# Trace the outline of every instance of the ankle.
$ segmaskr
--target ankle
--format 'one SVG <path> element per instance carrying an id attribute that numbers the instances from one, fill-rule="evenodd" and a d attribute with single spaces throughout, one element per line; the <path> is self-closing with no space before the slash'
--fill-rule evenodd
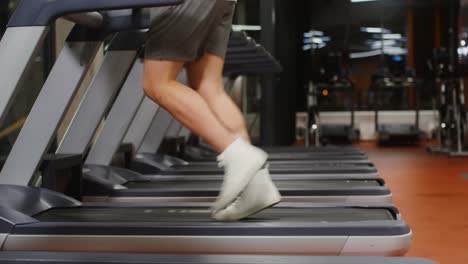
<path id="1" fill-rule="evenodd" d="M 244 162 L 253 163 L 260 162 L 264 163 L 267 160 L 268 156 L 265 152 L 252 145 L 248 142 L 246 142 L 243 138 L 239 137 L 232 143 L 220 154 L 219 159 L 225 161 L 243 160 Z"/>
<path id="2" fill-rule="evenodd" d="M 246 133 L 242 133 L 237 136 L 241 138 L 244 140 L 244 141 L 250 144 L 251 144 L 251 140 L 249 135 Z"/>
<path id="3" fill-rule="evenodd" d="M 221 156 L 228 157 L 233 155 L 241 148 L 247 144 L 249 144 L 243 138 L 239 137 L 235 137 L 231 142 L 230 140 L 230 144 L 225 147 L 221 153 Z"/>
<path id="4" fill-rule="evenodd" d="M 225 152 L 225 151 L 239 138 L 233 135 L 228 135 L 226 136 L 217 138 L 216 141 L 208 141 L 208 142 L 218 154 L 221 154 Z"/>

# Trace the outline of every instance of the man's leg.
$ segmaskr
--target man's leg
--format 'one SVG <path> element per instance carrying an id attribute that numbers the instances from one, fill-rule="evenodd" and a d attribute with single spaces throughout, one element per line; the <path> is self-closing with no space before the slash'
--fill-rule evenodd
<path id="1" fill-rule="evenodd" d="M 168 111 L 178 120 L 193 132 L 201 137 L 216 149 L 220 153 L 223 151 L 236 140 L 236 135 L 228 130 L 224 126 L 212 112 L 204 99 L 199 94 L 188 87 L 178 82 L 176 79 L 184 64 L 183 62 L 146 60 L 144 74 L 144 89 L 146 95 Z"/>
<path id="2" fill-rule="evenodd" d="M 244 117 L 235 103 L 225 92 L 222 72 L 224 64 L 224 59 L 221 57 L 207 53 L 199 60 L 188 65 L 187 69 L 190 82 L 192 87 L 204 98 L 215 115 L 222 124 L 233 134 L 243 137 L 245 140 L 250 141 L 249 136 Z"/>
<path id="3" fill-rule="evenodd" d="M 244 118 L 239 109 L 233 101 L 225 92 L 222 77 L 222 71 L 224 63 L 224 59 L 214 55 L 206 54 L 202 59 L 188 66 L 188 73 L 191 84 L 197 91 L 207 102 L 211 109 L 224 126 L 234 133 L 248 139 L 249 137 Z M 256 175 L 249 183 L 246 188 L 234 202 L 229 204 L 223 203 L 221 207 L 215 205 L 213 213 L 213 218 L 221 221 L 233 221 L 238 220 L 279 203 L 281 201 L 281 197 L 269 174 L 268 168 L 257 171 Z"/>
<path id="4" fill-rule="evenodd" d="M 211 145 L 220 153 L 220 161 L 225 168 L 225 179 L 218 199 L 214 205 L 212 210 L 216 211 L 225 208 L 231 204 L 247 186 L 251 180 L 266 162 L 267 156 L 264 152 L 254 147 L 242 140 L 236 139 L 236 135 L 231 132 L 223 126 L 213 113 L 204 99 L 196 92 L 190 88 L 178 82 L 176 78 L 185 63 L 179 62 L 145 60 L 144 84 L 145 94 L 171 113 L 177 119 L 183 124 L 205 140 Z"/>

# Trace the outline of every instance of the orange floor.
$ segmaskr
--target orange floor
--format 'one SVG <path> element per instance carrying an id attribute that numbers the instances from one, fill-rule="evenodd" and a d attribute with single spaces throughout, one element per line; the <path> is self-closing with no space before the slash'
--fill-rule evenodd
<path id="1" fill-rule="evenodd" d="M 367 152 L 371 160 L 376 164 L 382 177 L 386 180 L 394 195 L 394 203 L 400 210 L 404 218 L 410 225 L 414 233 L 414 241 L 408 256 L 424 257 L 438 261 L 442 264 L 468 264 L 468 158 L 451 158 L 429 154 L 422 148 L 377 148 L 373 143 L 365 143 L 360 146 Z"/>

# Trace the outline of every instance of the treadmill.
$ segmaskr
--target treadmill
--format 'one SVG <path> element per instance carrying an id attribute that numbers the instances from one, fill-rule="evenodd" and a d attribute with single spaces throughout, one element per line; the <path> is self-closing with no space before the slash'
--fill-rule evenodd
<path id="1" fill-rule="evenodd" d="M 64 195 L 43 189 L 9 185 L 0 185 L 0 237 L 3 251 L 63 251 L 127 253 L 198 254 L 269 254 L 273 252 L 278 255 L 355 255 L 400 256 L 406 253 L 410 245 L 412 233 L 406 223 L 402 221 L 396 208 L 386 205 L 368 206 L 328 204 L 281 204 L 240 222 L 222 223 L 210 221 L 208 204 L 156 204 L 148 205 L 92 204 L 84 205 Z"/>
<path id="2" fill-rule="evenodd" d="M 400 258 L 370 257 L 325 257 L 275 256 L 268 255 L 256 256 L 234 255 L 175 255 L 141 254 L 132 254 L 76 253 L 67 252 L 63 253 L 51 252 L 0 252 L 0 262 L 4 264 L 62 264 L 66 263 L 73 264 L 177 264 L 257 264 L 261 263 L 268 264 L 282 264 L 286 263 L 295 264 L 437 264 L 428 260 L 413 258 Z"/>
<path id="3" fill-rule="evenodd" d="M 319 145 L 337 144 L 346 145 L 350 145 L 357 140 L 359 136 L 359 132 L 355 127 L 354 93 L 354 85 L 348 77 L 346 73 L 341 73 L 339 69 L 334 69 L 331 71 L 339 71 L 331 75 L 330 79 L 323 83 L 319 83 L 311 86 L 310 96 L 313 96 L 316 102 L 315 106 L 311 105 L 308 109 L 315 109 L 319 112 L 350 111 L 349 123 L 345 124 L 324 124 L 320 122 L 320 113 L 314 117 L 318 122 L 318 128 L 312 132 L 315 138 L 314 144 Z M 332 54 L 332 57 L 341 55 Z M 325 75 L 329 77 L 329 73 Z M 308 127 L 312 127 L 311 123 Z M 314 113 L 310 113 L 312 116 Z"/>
<path id="4" fill-rule="evenodd" d="M 375 126 L 378 136 L 378 142 L 379 146 L 393 146 L 397 145 L 418 146 L 422 135 L 419 125 L 420 118 L 418 87 L 419 84 L 410 70 L 396 76 L 387 69 L 381 73 L 374 76 L 374 82 L 371 88 L 374 96 L 375 112 Z M 413 87 L 416 102 L 414 111 L 415 115 L 413 124 L 391 123 L 383 123 L 381 119 L 381 114 L 382 110 L 391 110 L 397 105 L 399 110 L 410 109 L 410 103 L 409 94 Z"/>
<path id="5" fill-rule="evenodd" d="M 364 153 L 354 152 L 350 152 L 331 149 L 327 151 L 328 147 L 311 147 L 312 151 L 287 151 L 288 148 L 296 149 L 296 147 L 284 147 L 285 150 L 277 151 L 270 151 L 268 147 L 262 147 L 269 155 L 269 161 L 283 161 L 299 160 L 303 162 L 306 161 L 310 161 L 311 162 L 319 160 L 346 161 L 368 161 L 368 157 Z M 203 148 L 188 146 L 188 150 L 194 153 L 185 153 L 188 155 L 185 158 L 191 161 L 214 161 L 217 155 L 214 151 L 207 148 Z M 278 149 L 283 149 L 283 147 L 278 147 Z"/>
<path id="6" fill-rule="evenodd" d="M 322 155 L 318 160 L 312 160 L 310 156 L 300 158 L 294 154 L 281 154 L 281 161 L 270 158 L 270 171 L 272 175 L 299 174 L 349 174 L 378 175 L 377 170 L 373 163 L 368 160 L 367 157 L 363 158 L 352 156 L 341 159 L 333 156 Z M 222 174 L 223 170 L 215 165 L 216 163 L 210 155 L 207 159 L 198 158 L 196 162 L 189 162 L 165 155 L 156 155 L 157 146 L 154 151 L 148 152 L 141 152 L 135 155 L 130 168 L 144 174 L 184 175 L 211 174 L 217 175 Z M 283 160 L 287 156 L 295 160 Z"/>
<path id="7" fill-rule="evenodd" d="M 403 255 L 408 250 L 411 239 L 411 230 L 401 218 L 396 208 L 386 205 L 365 206 L 332 204 L 282 204 L 239 223 L 220 223 L 209 220 L 209 208 L 203 204 L 161 204 L 153 205 L 83 204 L 64 195 L 44 189 L 28 186 L 44 153 L 48 149 L 70 100 L 83 78 L 94 56 L 92 52 L 70 52 L 74 49 L 92 51 L 103 43 L 102 38 L 83 39 L 84 34 L 78 34 L 79 38 L 71 45 L 66 45 L 60 54 L 10 154 L 0 175 L 0 242 L 3 251 L 44 251 L 145 253 L 226 254 L 263 254 L 274 253 L 280 255 L 300 254 L 305 255 L 367 255 L 392 256 Z M 78 0 L 49 1 L 31 0 L 29 5 L 20 5 L 14 18 L 22 17 L 31 18 L 33 22 L 17 24 L 25 29 L 43 24 L 45 29 L 54 18 L 64 14 L 113 8 L 129 8 L 179 3 L 175 1 L 152 0 L 110 1 L 87 2 L 85 6 Z M 103 14 L 92 13 L 91 17 L 99 23 L 88 23 L 100 27 L 106 32 L 110 32 L 101 25 L 115 25 L 112 20 L 101 23 L 103 19 L 119 18 L 119 28 L 135 28 L 140 12 L 136 10 L 129 10 L 132 19 L 121 17 L 122 12 Z M 75 15 L 82 23 L 89 22 L 89 16 Z M 28 37 L 18 31 L 16 43 L 19 37 Z M 73 32 L 79 31 L 82 26 L 76 25 Z M 15 54 L 19 50 L 11 49 L 8 53 Z M 39 8 L 30 10 L 31 4 Z M 43 13 L 54 11 L 48 15 Z"/>
<path id="8" fill-rule="evenodd" d="M 155 115 L 153 122 L 147 133 L 143 134 L 144 138 L 142 142 L 134 145 L 137 152 L 131 164 L 131 168 L 145 174 L 158 174 L 175 175 L 182 174 L 186 175 L 191 174 L 219 174 L 223 171 L 216 166 L 213 155 L 207 155 L 206 159 L 201 158 L 198 154 L 198 161 L 190 162 L 176 158 L 163 155 L 157 155 L 156 153 L 166 133 L 167 128 L 170 128 L 172 122 L 176 122 L 168 112 L 160 108 Z M 315 157 L 320 157 L 315 160 L 310 157 L 294 160 L 280 160 L 270 159 L 270 168 L 272 174 L 283 174 L 287 172 L 299 174 L 332 173 L 360 173 L 365 174 L 374 173 L 378 172 L 371 162 L 363 155 L 345 155 L 343 159 L 337 157 L 342 154 L 329 155 L 317 153 Z M 283 153 L 282 158 L 289 155 L 292 159 L 298 155 Z M 114 131 L 109 130 L 109 138 Z M 121 119 L 115 122 L 123 122 Z"/>
<path id="9" fill-rule="evenodd" d="M 161 177 L 145 176 L 126 169 L 100 165 L 85 165 L 83 172 L 83 199 L 87 202 L 123 202 L 132 203 L 143 202 L 147 203 L 170 202 L 214 202 L 218 196 L 222 182 L 222 178 L 181 176 L 171 177 L 165 176 Z M 384 180 L 379 178 L 359 179 L 332 179 L 326 178 L 308 179 L 289 177 L 287 178 L 276 178 L 275 183 L 281 193 L 284 202 L 328 202 L 373 204 L 378 203 L 391 203 L 392 195 Z"/>
<path id="10" fill-rule="evenodd" d="M 138 170 L 149 165 L 149 170 L 155 170 L 151 167 L 157 166 L 162 163 L 169 167 L 174 165 L 178 166 L 192 164 L 192 163 L 201 165 L 206 164 L 215 164 L 217 154 L 207 148 L 188 145 L 184 145 L 183 154 L 182 159 L 156 153 L 165 137 L 176 137 L 189 135 L 191 132 L 186 129 L 166 111 L 158 106 L 148 99 L 144 99 L 133 120 L 123 140 L 123 145 L 132 147 L 136 154 L 128 166 Z M 293 159 L 295 157 L 292 153 L 290 159 L 277 159 L 270 154 L 269 164 L 309 164 L 311 163 L 330 165 L 334 163 L 347 163 L 358 164 L 371 163 L 364 154 L 335 156 L 339 154 L 327 155 L 318 153 L 314 156 L 304 157 L 301 159 Z M 285 151 L 282 156 L 289 155 Z M 162 166 L 161 170 L 168 169 Z"/>
<path id="11" fill-rule="evenodd" d="M 356 152 L 347 152 L 347 150 L 341 150 L 333 148 L 326 146 L 328 147 L 310 147 L 310 151 L 305 151 L 303 147 L 262 147 L 262 149 L 268 153 L 270 162 L 282 162 L 286 161 L 290 162 L 296 159 L 302 162 L 307 161 L 311 162 L 323 160 L 348 161 L 368 161 L 368 157 L 364 153 Z M 183 158 L 191 162 L 204 161 L 209 161 L 213 162 L 216 158 L 217 154 L 212 150 L 210 148 L 187 145 L 185 147 Z"/>
<path id="12" fill-rule="evenodd" d="M 215 164 L 217 154 L 208 148 L 198 146 L 184 145 L 183 156 L 183 160 L 165 155 L 157 154 L 156 153 L 165 137 L 176 137 L 189 135 L 191 133 L 186 129 L 166 111 L 158 106 L 148 99 L 144 99 L 133 120 L 123 140 L 123 145 L 130 145 L 136 153 L 132 165 L 139 166 L 144 166 L 152 163 L 156 163 L 150 166 L 158 166 L 157 162 L 163 163 L 169 166 L 177 165 L 200 164 Z M 309 164 L 313 162 L 317 164 L 343 163 L 362 164 L 370 162 L 364 154 L 359 153 L 350 155 L 343 153 L 328 153 L 317 152 L 312 156 L 307 156 L 300 159 L 292 159 L 301 157 L 290 153 L 284 152 L 277 158 L 270 155 L 269 164 Z M 289 159 L 283 159 L 286 155 L 290 155 Z M 337 149 L 331 147 L 328 149 Z"/>

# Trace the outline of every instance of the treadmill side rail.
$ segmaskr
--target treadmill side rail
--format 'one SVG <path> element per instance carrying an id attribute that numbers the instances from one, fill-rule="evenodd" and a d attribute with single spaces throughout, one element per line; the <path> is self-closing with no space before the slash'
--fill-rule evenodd
<path id="1" fill-rule="evenodd" d="M 269 254 L 274 253 L 278 255 L 287 254 L 316 255 L 338 255 L 345 245 L 348 238 L 347 236 L 327 237 L 279 237 L 275 238 L 269 237 L 226 236 L 206 237 L 178 236 L 145 236 L 113 237 L 99 236 L 95 237 L 79 236 L 24 236 L 10 235 L 7 239 L 4 248 L 5 251 L 23 251 L 27 249 L 29 251 L 71 251 L 77 248 L 85 248 L 94 252 L 104 252 L 117 253 L 121 252 L 132 253 L 141 252 L 181 254 L 215 254 L 221 252 L 224 254 Z"/>
<path id="2" fill-rule="evenodd" d="M 383 240 L 381 239 L 377 239 L 374 237 L 367 237 L 363 236 L 357 237 L 349 237 L 344 248 L 343 249 L 340 254 L 341 256 L 362 255 L 362 252 L 371 253 L 368 255 L 373 255 L 373 253 L 379 254 L 379 252 L 386 251 L 388 256 L 402 256 L 406 254 L 409 250 L 411 245 L 412 237 L 412 232 L 404 235 L 398 236 L 394 236 L 388 239 Z"/>
<path id="3" fill-rule="evenodd" d="M 174 236 L 75 236 L 40 235 L 31 236 L 19 235 L 10 235 L 5 243 L 4 250 L 13 251 L 31 250 L 36 251 L 72 251 L 80 248 L 87 252 L 107 252 L 116 253 L 120 252 L 135 253 L 142 252 L 155 253 L 216 254 L 220 252 L 227 254 L 269 254 L 273 252 L 278 255 L 288 255 L 295 254 L 312 256 L 316 255 L 357 255 L 357 249 L 362 250 L 358 255 L 391 256 L 403 255 L 408 249 L 408 236 L 382 237 L 367 237 L 363 240 L 356 240 L 351 236 L 310 236 L 295 237 L 281 236 L 276 237 L 246 236 L 216 236 L 212 237 Z M 390 239 L 391 246 L 387 248 L 385 246 Z M 358 241 L 365 244 L 354 244 Z"/>
<path id="4" fill-rule="evenodd" d="M 371 257 L 313 257 L 295 256 L 245 255 L 162 255 L 140 254 L 103 254 L 75 253 L 67 252 L 63 253 L 51 252 L 0 252 L 0 262 L 6 264 L 27 264 L 39 263 L 43 264 L 54 263 L 94 264 L 96 263 L 105 264 L 166 264 L 170 263 L 189 264 L 229 264 L 233 263 L 246 264 L 256 264 L 260 263 L 267 264 L 371 264 L 437 264 L 428 260 L 416 258 L 393 258 Z"/>

